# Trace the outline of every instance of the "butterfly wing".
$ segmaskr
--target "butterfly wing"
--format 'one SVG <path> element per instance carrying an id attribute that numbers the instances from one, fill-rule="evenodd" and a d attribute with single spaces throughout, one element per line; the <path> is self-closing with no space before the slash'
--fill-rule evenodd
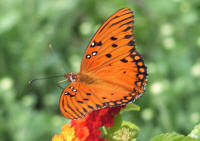
<path id="1" fill-rule="evenodd" d="M 80 83 L 76 82 L 69 84 L 63 91 L 61 95 L 59 104 L 61 112 L 66 118 L 75 119 L 77 119 L 82 117 L 87 114 L 86 113 L 90 112 L 90 110 L 88 110 L 88 106 L 86 105 L 87 101 L 89 101 L 89 98 L 88 98 L 91 94 L 89 93 L 87 89 L 85 89 L 85 85 L 81 85 Z M 86 102 L 84 102 L 85 100 Z M 91 99 L 90 100 L 91 102 Z"/>
<path id="2" fill-rule="evenodd" d="M 144 87 L 147 82 L 146 81 L 147 73 L 147 69 L 145 65 L 142 57 L 136 50 L 135 45 L 135 41 L 133 36 L 133 32 L 134 14 L 129 8 L 125 8 L 118 11 L 105 21 L 105 22 L 98 30 L 92 39 L 83 57 L 81 65 L 81 71 L 79 72 L 87 73 L 89 72 L 93 77 L 97 77 L 97 79 L 101 79 L 102 81 L 110 83 L 117 86 L 122 87 L 129 91 L 129 96 L 131 92 L 131 95 L 137 98 L 141 95 L 139 94 L 144 92 Z M 116 95 L 111 98 L 115 99 Z"/>
<path id="3" fill-rule="evenodd" d="M 111 101 L 110 99 L 106 98 L 107 93 L 114 93 L 115 90 L 120 89 L 116 87 L 111 90 L 108 86 L 109 84 L 111 87 L 111 84 L 102 83 L 101 87 L 100 85 L 91 84 L 93 85 L 87 85 L 83 83 L 76 82 L 68 85 L 63 91 L 61 95 L 59 104 L 61 112 L 66 118 L 75 119 L 81 118 L 92 111 L 99 109 L 106 106 L 109 106 L 109 101 Z M 102 86 L 102 85 L 104 85 L 103 89 Z M 104 92 L 105 90 L 105 93 L 101 93 Z M 123 101 L 126 102 L 128 101 Z"/>
<path id="4" fill-rule="evenodd" d="M 132 25 L 134 21 L 134 17 L 133 13 L 130 9 L 126 8 L 125 8 L 118 11 L 105 21 L 105 22 L 98 30 L 90 42 L 87 49 L 86 50 L 82 59 L 81 68 L 80 72 L 90 72 L 101 67 L 102 67 L 105 62 L 114 58 L 113 56 L 117 57 L 119 55 L 125 55 L 130 51 L 134 49 L 135 44 L 132 33 Z"/>
<path id="5" fill-rule="evenodd" d="M 85 116 L 86 115 L 92 111 L 105 107 L 112 107 L 117 105 L 121 105 L 129 102 L 130 101 L 134 100 L 134 98 L 128 90 L 118 86 L 119 85 L 114 85 L 111 83 L 109 83 L 102 81 L 97 82 L 99 83 L 87 85 L 83 83 L 75 82 L 68 85 L 63 91 L 61 95 L 59 105 L 60 103 L 60 108 L 61 112 L 66 118 L 73 119 L 78 119 Z"/>
<path id="6" fill-rule="evenodd" d="M 121 105 L 132 101 L 140 96 L 143 91 L 144 93 L 144 87 L 146 83 L 147 70 L 141 55 L 136 51 L 135 46 L 135 41 L 133 36 L 132 25 L 134 21 L 134 16 L 132 10 L 125 8 L 118 11 L 113 15 L 109 18 L 106 21 L 98 30 L 92 39 L 87 48 L 83 57 L 81 65 L 80 75 L 85 74 L 89 77 L 93 79 L 92 83 L 87 83 L 80 81 L 74 82 L 70 84 L 66 87 L 62 93 L 60 100 L 60 107 L 61 111 L 65 117 L 72 119 L 80 118 L 84 116 L 90 112 L 98 109 L 104 107 L 112 107 L 117 105 Z"/>

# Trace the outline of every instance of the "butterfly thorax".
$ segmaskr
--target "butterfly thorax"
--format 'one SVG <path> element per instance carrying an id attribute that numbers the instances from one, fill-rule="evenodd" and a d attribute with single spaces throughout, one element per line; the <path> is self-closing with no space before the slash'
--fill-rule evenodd
<path id="1" fill-rule="evenodd" d="M 67 73 L 63 75 L 66 77 L 67 81 L 72 82 L 81 82 L 87 84 L 92 84 L 96 82 L 94 78 L 92 78 L 89 74 L 83 73 Z"/>

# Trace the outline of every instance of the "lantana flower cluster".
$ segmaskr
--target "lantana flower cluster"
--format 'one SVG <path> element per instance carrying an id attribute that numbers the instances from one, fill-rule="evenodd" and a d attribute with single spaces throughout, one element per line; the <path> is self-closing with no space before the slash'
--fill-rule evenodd
<path id="1" fill-rule="evenodd" d="M 100 130 L 100 127 L 104 127 L 103 126 L 107 128 L 113 126 L 114 122 L 114 116 L 119 113 L 121 108 L 126 106 L 118 106 L 116 107 L 109 107 L 94 111 L 89 114 L 85 117 L 77 120 L 72 120 L 70 126 L 69 124 L 65 124 L 62 128 L 62 132 L 58 135 L 55 135 L 52 139 L 52 141 L 106 141 L 108 140 L 104 139 L 103 135 Z"/>

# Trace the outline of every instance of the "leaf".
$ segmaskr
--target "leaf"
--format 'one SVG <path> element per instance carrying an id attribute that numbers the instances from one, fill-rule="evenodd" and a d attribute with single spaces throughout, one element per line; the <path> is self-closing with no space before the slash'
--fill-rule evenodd
<path id="1" fill-rule="evenodd" d="M 121 126 L 120 129 L 121 130 L 119 130 L 113 134 L 113 140 L 116 141 L 134 141 L 139 134 L 139 130 L 140 130 L 136 125 L 132 123 L 127 121 L 123 121 Z"/>
<path id="2" fill-rule="evenodd" d="M 130 103 L 126 105 L 126 108 L 124 108 L 119 112 L 121 113 L 129 111 L 140 111 L 140 106 L 137 105 L 132 103 Z"/>
<path id="3" fill-rule="evenodd" d="M 132 129 L 139 131 L 141 129 L 139 127 L 132 123 L 128 121 L 123 121 L 122 124 L 122 126 L 127 126 L 131 128 Z"/>
<path id="4" fill-rule="evenodd" d="M 174 132 L 173 133 L 169 133 L 163 134 L 153 137 L 150 141 L 197 141 L 197 139 L 194 139 L 188 136 L 181 135 Z"/>
<path id="5" fill-rule="evenodd" d="M 115 116 L 114 121 L 114 125 L 112 127 L 108 128 L 107 129 L 108 133 L 111 134 L 120 129 L 120 128 L 122 124 L 122 118 L 120 114 L 116 115 Z"/>
<path id="6" fill-rule="evenodd" d="M 122 121 L 120 126 L 116 127 L 118 128 L 114 127 L 114 128 L 112 127 L 108 129 L 108 135 L 107 139 L 110 141 L 135 141 L 136 137 L 139 135 L 139 131 L 140 129 L 134 124 L 130 122 L 126 121 Z"/>
<path id="7" fill-rule="evenodd" d="M 196 139 L 200 139 L 200 124 L 198 124 L 198 126 L 197 124 L 188 136 L 190 136 L 192 138 Z"/>

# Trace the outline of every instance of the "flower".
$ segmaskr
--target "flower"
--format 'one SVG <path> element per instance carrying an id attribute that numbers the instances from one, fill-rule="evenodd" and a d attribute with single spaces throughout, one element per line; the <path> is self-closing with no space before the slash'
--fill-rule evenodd
<path id="1" fill-rule="evenodd" d="M 112 107 L 108 107 L 97 110 L 90 113 L 83 118 L 77 120 L 73 120 L 71 121 L 71 125 L 67 124 L 66 124 L 62 127 L 62 131 L 60 135 L 55 135 L 52 140 L 53 141 L 107 141 L 107 140 L 103 138 L 103 134 L 101 133 L 100 128 L 104 126 L 108 128 L 109 127 L 113 126 L 114 122 L 114 116 L 120 112 L 120 109 L 125 107 L 127 105 L 123 105 L 123 106 Z"/>
<path id="2" fill-rule="evenodd" d="M 89 132 L 89 133 L 87 137 L 88 138 L 84 138 L 86 140 L 83 140 L 83 138 L 79 138 L 81 141 L 90 141 L 90 140 L 97 141 L 104 141 L 103 137 L 102 136 L 101 131 L 98 129 L 103 126 L 107 127 L 107 128 L 112 126 L 114 123 L 114 115 L 118 114 L 119 113 L 121 108 L 126 106 L 118 106 L 116 107 L 109 107 L 100 109 L 92 112 L 85 117 L 81 119 L 77 120 L 72 120 L 71 123 L 71 127 L 74 127 L 76 133 L 74 133 L 78 136 L 80 129 L 84 127 L 88 127 L 87 128 Z"/>
<path id="3" fill-rule="evenodd" d="M 60 135 L 55 135 L 52 139 L 52 141 L 80 141 L 78 137 L 75 136 L 75 132 L 73 127 L 72 129 L 68 124 L 66 124 L 62 127 L 62 131 Z"/>

